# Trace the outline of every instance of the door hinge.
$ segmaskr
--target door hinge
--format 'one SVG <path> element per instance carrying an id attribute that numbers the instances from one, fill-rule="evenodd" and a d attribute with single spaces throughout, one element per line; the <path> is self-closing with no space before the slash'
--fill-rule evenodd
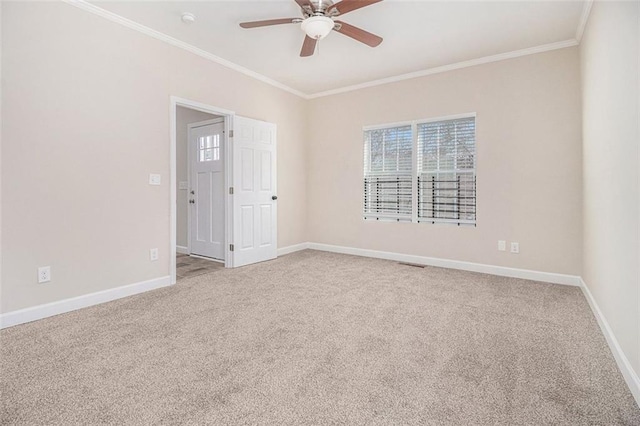
<path id="1" fill-rule="evenodd" d="M 233 252 L 234 250 L 234 245 L 232 244 L 230 244 L 230 251 Z"/>
<path id="2" fill-rule="evenodd" d="M 230 130 L 229 135 L 230 138 L 233 138 L 234 136 L 234 130 Z"/>
<path id="3" fill-rule="evenodd" d="M 229 187 L 229 195 L 233 195 L 234 193 L 234 187 Z"/>

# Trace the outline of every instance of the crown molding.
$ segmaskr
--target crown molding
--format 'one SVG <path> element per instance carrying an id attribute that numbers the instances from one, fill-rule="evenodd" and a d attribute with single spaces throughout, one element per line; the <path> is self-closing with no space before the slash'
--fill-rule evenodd
<path id="1" fill-rule="evenodd" d="M 469 67 L 545 52 L 579 45 L 579 38 L 562 41 L 474 59 L 385 78 L 358 84 L 310 94 L 302 92 L 254 71 L 246 68 L 182 41 L 94 5 L 85 0 L 60 0 L 66 3 L 159 40 L 212 61 L 218 64 L 295 95 L 308 100 L 372 87 L 426 76 Z M 586 24 L 593 0 L 586 0 L 577 33 L 581 37 L 583 31 Z"/>
<path id="2" fill-rule="evenodd" d="M 307 96 L 311 99 L 333 95 L 366 88 L 397 82 L 450 71 L 514 58 L 570 47 L 578 45 L 578 41 L 573 39 L 547 44 L 524 49 L 493 55 L 447 65 L 399 75 L 345 87 L 316 93 Z"/>
<path id="3" fill-rule="evenodd" d="M 583 10 L 579 22 L 576 32 L 576 40 L 580 43 L 582 39 L 586 26 L 594 1 L 595 0 L 586 0 L 584 3 Z"/>
<path id="4" fill-rule="evenodd" d="M 307 94 L 294 89 L 268 77 L 253 71 L 194 46 L 155 30 L 89 3 L 85 0 L 61 0 L 64 2 L 129 28 L 137 31 L 174 46 L 195 54 L 203 58 L 210 60 L 223 66 L 253 78 L 300 97 L 306 98 Z"/>

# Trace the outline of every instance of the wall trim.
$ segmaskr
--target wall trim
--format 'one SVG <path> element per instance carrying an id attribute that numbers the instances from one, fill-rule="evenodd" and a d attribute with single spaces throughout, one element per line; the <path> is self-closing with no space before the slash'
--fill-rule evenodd
<path id="1" fill-rule="evenodd" d="M 278 256 L 282 256 L 285 255 L 299 251 L 304 250 L 309 248 L 309 244 L 310 243 L 306 242 L 279 248 L 278 247 L 277 254 Z"/>
<path id="2" fill-rule="evenodd" d="M 414 72 L 399 75 L 344 87 L 316 93 L 308 95 L 306 99 L 311 99 L 333 95 L 373 87 L 426 76 L 469 67 L 516 58 L 529 55 L 555 50 L 576 46 L 580 43 L 575 39 L 571 39 L 563 41 L 557 42 L 509 52 L 493 55 L 483 57 Z"/>
<path id="3" fill-rule="evenodd" d="M 580 43 L 582 39 L 588 20 L 594 0 L 585 0 L 581 16 L 578 25 L 576 32 L 576 40 Z"/>
<path id="4" fill-rule="evenodd" d="M 261 74 L 246 68 L 199 48 L 138 23 L 92 4 L 84 0 L 62 0 L 64 2 L 129 28 L 137 31 L 174 46 L 190 52 L 223 66 L 280 89 L 300 97 L 304 98 L 308 95 Z"/>
<path id="5" fill-rule="evenodd" d="M 584 295 L 587 300 L 604 336 L 620 370 L 629 388 L 637 403 L 640 405 L 640 380 L 622 349 L 607 321 L 590 291 L 587 285 L 581 277 L 581 287 Z"/>
<path id="6" fill-rule="evenodd" d="M 189 254 L 189 250 L 188 247 L 182 246 L 180 246 L 176 245 L 176 252 L 182 254 Z"/>
<path id="7" fill-rule="evenodd" d="M 338 253 L 410 263 L 476 272 L 500 276 L 546 282 L 549 283 L 576 286 L 581 286 L 581 278 L 578 276 L 529 270 L 499 266 L 483 264 L 454 260 L 397 253 L 357 248 L 316 243 L 308 243 L 308 249 Z"/>
<path id="8" fill-rule="evenodd" d="M 64 2 L 144 34 L 212 61 L 218 64 L 280 89 L 305 99 L 313 99 L 386 84 L 474 66 L 499 61 L 575 46 L 579 44 L 593 0 L 587 0 L 577 31 L 576 38 L 488 56 L 399 75 L 315 93 L 311 94 L 305 93 L 244 67 L 199 48 L 141 24 L 97 6 L 85 0 L 62 0 Z"/>
<path id="9" fill-rule="evenodd" d="M 6 328 L 73 311 L 115 300 L 156 289 L 170 285 L 170 276 L 162 277 L 114 288 L 62 300 L 27 308 L 6 313 L 0 314 L 0 328 Z"/>
<path id="10" fill-rule="evenodd" d="M 620 370 L 636 402 L 640 405 L 640 380 L 620 346 L 613 332 L 584 280 L 577 276 L 536 271 L 436 258 L 324 244 L 306 242 L 279 248 L 278 256 L 284 255 L 307 249 L 398 261 L 491 274 L 580 287 L 596 319 Z M 170 275 L 158 278 L 62 300 L 6 313 L 0 314 L 0 328 L 6 328 L 104 303 L 171 285 Z"/>

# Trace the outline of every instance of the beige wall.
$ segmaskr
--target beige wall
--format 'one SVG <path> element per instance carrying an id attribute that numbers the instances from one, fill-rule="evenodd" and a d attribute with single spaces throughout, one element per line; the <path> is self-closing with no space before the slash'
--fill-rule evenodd
<path id="1" fill-rule="evenodd" d="M 581 271 L 581 190 L 580 101 L 578 54 L 577 48 L 568 48 L 434 75 L 313 100 L 310 104 L 309 116 L 321 118 L 310 122 L 308 191 L 309 195 L 309 239 L 315 242 L 559 273 L 579 275 Z M 477 112 L 477 228 L 443 224 L 383 223 L 362 219 L 363 126 Z M 497 251 L 498 239 L 520 242 L 520 255 Z"/>
<path id="2" fill-rule="evenodd" d="M 169 95 L 174 95 L 235 111 L 241 115 L 278 124 L 279 247 L 309 241 L 576 275 L 581 273 L 582 219 L 580 101 L 578 49 L 572 48 L 498 62 L 308 101 L 66 4 L 56 3 L 5 3 L 2 17 L 3 33 L 2 226 L 2 311 L 5 312 L 168 275 L 169 271 Z M 478 227 L 445 225 L 364 222 L 362 218 L 362 126 L 464 113 L 477 112 L 478 170 Z M 36 268 L 51 264 L 53 281 L 44 285 L 36 284 Z M 520 242 L 520 255 L 497 251 L 497 239 Z M 148 173 L 162 173 L 163 184 L 159 187 L 148 186 Z M 160 261 L 149 262 L 148 249 L 160 247 Z"/>
<path id="3" fill-rule="evenodd" d="M 4 2 L 2 17 L 2 120 L 2 313 L 27 307 L 169 275 L 169 103 L 171 94 L 234 111 L 241 115 L 278 124 L 278 239 L 280 247 L 307 241 L 305 204 L 306 108 L 305 100 L 162 42 L 64 3 Z M 37 266 L 51 265 L 53 282 L 41 285 L 36 284 Z M 162 186 L 148 186 L 149 173 L 161 173 Z M 160 248 L 160 261 L 149 262 L 149 248 Z"/>
<path id="4" fill-rule="evenodd" d="M 219 117 L 220 116 L 213 115 L 183 107 L 177 107 L 176 122 L 176 180 L 177 202 L 177 231 L 176 240 L 178 246 L 187 247 L 188 243 L 188 203 L 189 195 L 188 190 L 179 190 L 179 181 L 188 181 L 188 124 L 209 120 Z"/>
<path id="5" fill-rule="evenodd" d="M 640 18 L 638 2 L 596 2 L 592 9 L 580 50 L 581 61 L 583 110 L 584 228 L 584 280 L 612 329 L 623 350 L 636 372 L 640 372 L 639 285 L 639 222 L 640 218 L 638 174 L 640 133 L 638 128 L 640 116 L 639 102 Z"/>

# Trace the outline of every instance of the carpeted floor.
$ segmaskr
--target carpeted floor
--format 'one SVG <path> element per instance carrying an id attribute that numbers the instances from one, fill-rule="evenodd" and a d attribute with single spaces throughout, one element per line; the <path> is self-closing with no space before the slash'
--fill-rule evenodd
<path id="1" fill-rule="evenodd" d="M 1 424 L 120 424 L 405 425 L 463 425 L 640 424 L 640 412 L 622 378 L 587 303 L 578 288 L 436 268 L 416 268 L 392 262 L 306 250 L 265 263 L 188 278 L 171 287 L 1 331 Z"/>

